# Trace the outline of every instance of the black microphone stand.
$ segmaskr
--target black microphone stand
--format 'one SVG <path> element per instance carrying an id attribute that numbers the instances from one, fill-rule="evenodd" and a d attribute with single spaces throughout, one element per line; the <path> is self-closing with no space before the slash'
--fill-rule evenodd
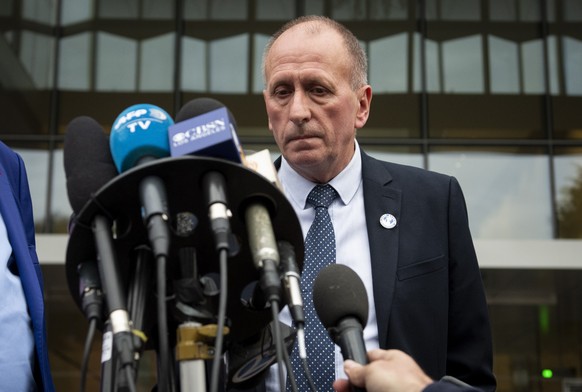
<path id="1" fill-rule="evenodd" d="M 186 156 L 177 158 L 165 158 L 141 164 L 115 177 L 96 192 L 76 217 L 76 223 L 71 231 L 67 248 L 66 263 L 67 280 L 72 297 L 81 310 L 78 269 L 79 260 L 98 259 L 108 310 L 127 309 L 129 314 L 121 329 L 116 325 L 117 317 L 109 317 L 114 340 L 122 340 L 120 345 L 131 350 L 111 350 L 111 360 L 102 365 L 102 390 L 115 390 L 114 384 L 127 377 L 130 384 L 135 380 L 141 350 L 156 349 L 156 339 L 144 340 L 155 327 L 154 306 L 146 306 L 155 298 L 152 254 L 147 229 L 140 211 L 139 188 L 144 178 L 155 176 L 164 184 L 167 192 L 171 245 L 168 251 L 166 267 L 168 288 L 168 313 L 167 318 L 169 346 L 177 351 L 171 358 L 177 361 L 179 375 L 174 382 L 170 376 L 171 389 L 183 392 L 205 390 L 207 383 L 203 375 L 208 357 L 223 356 L 224 352 L 216 352 L 214 344 L 218 335 L 226 335 L 225 351 L 232 345 L 245 341 L 265 329 L 278 312 L 278 305 L 271 309 L 249 310 L 240 299 L 245 286 L 262 278 L 253 264 L 248 235 L 243 217 L 250 200 L 264 200 L 268 206 L 275 239 L 291 243 L 295 248 L 300 269 L 303 261 L 303 237 L 298 219 L 286 196 L 263 176 L 241 165 L 220 159 Z M 220 277 L 219 252 L 212 245 L 215 241 L 208 213 L 208 204 L 204 198 L 203 179 L 208 172 L 220 173 L 226 182 L 225 192 L 232 215 L 230 222 L 232 235 L 241 245 L 237 252 L 228 252 L 228 271 Z M 217 329 L 217 315 L 216 292 L 202 295 L 209 303 L 178 301 L 176 293 L 176 281 L 181 277 L 194 277 L 197 282 L 217 274 L 227 287 L 225 329 Z M 181 235 L 171 225 L 174 217 L 187 212 L 199 220 L 193 234 Z M 195 273 L 178 271 L 179 252 L 186 248 L 195 248 L 198 254 Z M 103 276 L 103 269 L 118 273 L 113 280 Z M 118 373 L 117 369 L 125 369 L 124 374 Z M 119 292 L 123 295 L 116 298 L 115 292 Z"/>

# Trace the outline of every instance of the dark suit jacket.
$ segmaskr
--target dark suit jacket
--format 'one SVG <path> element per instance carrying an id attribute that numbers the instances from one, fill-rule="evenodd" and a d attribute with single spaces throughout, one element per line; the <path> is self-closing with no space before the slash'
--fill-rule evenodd
<path id="1" fill-rule="evenodd" d="M 36 362 L 35 377 L 37 385 L 39 391 L 54 391 L 48 356 L 42 274 L 35 249 L 35 235 L 32 206 L 28 183 L 24 164 L 20 156 L 0 141 L 0 209 L 7 231 L 24 291 L 33 327 L 36 352 Z"/>
<path id="2" fill-rule="evenodd" d="M 489 391 L 495 390 L 496 382 L 492 372 L 492 339 L 483 285 L 469 228 L 465 200 L 456 178 L 416 168 L 377 160 L 362 152 L 362 169 L 365 209 L 372 263 L 373 287 L 367 287 L 374 293 L 380 347 L 400 349 L 412 356 L 431 378 L 438 379 L 446 375 L 453 376 L 470 385 Z M 385 229 L 379 222 L 381 216 L 388 212 L 397 218 L 397 225 L 392 229 Z M 264 390 L 263 383 L 259 383 L 256 390 Z"/>

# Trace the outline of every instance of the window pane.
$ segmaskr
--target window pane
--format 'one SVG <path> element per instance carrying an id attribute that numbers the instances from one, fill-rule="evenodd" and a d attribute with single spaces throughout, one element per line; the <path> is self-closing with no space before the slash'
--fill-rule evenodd
<path id="1" fill-rule="evenodd" d="M 557 149 L 554 161 L 556 192 L 556 200 L 557 204 L 559 228 L 558 229 L 559 238 L 582 238 L 582 149 L 578 148 L 570 149 Z"/>
<path id="2" fill-rule="evenodd" d="M 57 6 L 58 2 L 54 1 L 38 0 L 24 0 L 22 3 L 22 15 L 25 19 L 33 21 L 52 26 L 56 26 L 56 14 Z"/>
<path id="3" fill-rule="evenodd" d="M 366 7 L 366 2 L 362 1 L 354 0 L 332 0 L 332 14 L 331 16 L 333 19 L 346 21 L 349 20 L 362 20 L 366 19 L 367 8 Z"/>
<path id="4" fill-rule="evenodd" d="M 517 13 L 515 0 L 489 0 L 489 11 L 490 19 L 496 21 L 515 21 L 517 18 Z"/>
<path id="5" fill-rule="evenodd" d="M 481 36 L 477 35 L 447 41 L 442 44 L 443 51 L 444 81 L 444 85 L 445 93 L 484 93 L 482 46 Z"/>
<path id="6" fill-rule="evenodd" d="M 143 18 L 148 19 L 173 19 L 174 13 L 174 1 L 145 0 L 141 0 L 143 9 Z"/>
<path id="7" fill-rule="evenodd" d="M 91 33 L 83 33 L 63 38 L 60 45 L 59 80 L 59 88 L 66 90 L 79 90 L 86 91 L 90 89 L 90 55 L 92 44 L 91 40 L 92 36 Z"/>
<path id="8" fill-rule="evenodd" d="M 439 54 L 439 48 L 438 43 L 426 38 L 424 43 L 425 47 L 426 75 L 426 86 L 427 92 L 436 93 L 442 92 L 441 88 Z M 421 35 L 415 32 L 414 37 L 414 92 L 417 93 L 422 91 L 421 71 Z"/>
<path id="9" fill-rule="evenodd" d="M 365 145 L 361 145 L 361 147 L 366 153 L 375 158 L 384 161 L 423 168 L 423 158 L 419 148 L 415 146 L 409 147 L 388 146 L 384 147 Z"/>
<path id="10" fill-rule="evenodd" d="M 98 0 L 99 9 L 98 13 L 100 18 L 125 19 L 138 19 L 138 8 L 139 10 L 138 0 L 127 0 L 123 1 L 115 0 Z"/>
<path id="11" fill-rule="evenodd" d="M 238 36 L 214 41 L 210 44 L 210 70 L 211 68 L 210 88 L 211 92 L 230 93 L 246 93 L 248 90 L 248 48 L 249 34 L 243 34 Z"/>
<path id="12" fill-rule="evenodd" d="M 566 94 L 570 96 L 582 96 L 582 41 L 571 37 L 565 36 L 562 40 L 564 74 L 566 90 Z"/>
<path id="13" fill-rule="evenodd" d="M 409 2 L 398 0 L 370 0 L 370 19 L 375 20 L 403 20 L 407 19 L 408 15 L 408 6 Z"/>
<path id="14" fill-rule="evenodd" d="M 24 30 L 21 35 L 21 48 L 19 57 L 23 67 L 26 69 L 35 87 L 39 89 L 47 89 L 53 86 L 54 38 L 46 35 Z"/>
<path id="15" fill-rule="evenodd" d="M 295 15 L 296 4 L 294 0 L 291 1 L 287 0 L 256 0 L 256 18 L 259 20 L 287 20 L 292 19 Z"/>
<path id="16" fill-rule="evenodd" d="M 435 171 L 455 176 L 459 181 L 464 192 L 468 209 L 471 232 L 475 238 L 484 239 L 549 239 L 553 237 L 548 166 L 548 157 L 532 152 L 516 154 L 502 151 L 495 152 L 471 151 L 447 151 L 443 149 L 430 153 L 429 158 L 429 169 Z"/>
<path id="17" fill-rule="evenodd" d="M 369 42 L 369 68 L 370 82 L 376 93 L 400 92 L 406 92 L 408 84 L 408 70 L 407 61 L 408 37 L 407 33 L 403 33 L 396 35 L 376 40 Z"/>
<path id="18" fill-rule="evenodd" d="M 97 37 L 96 88 L 99 91 L 136 91 L 137 54 L 137 42 L 132 39 L 103 32 L 99 32 Z"/>
<path id="19" fill-rule="evenodd" d="M 181 77 L 182 89 L 186 91 L 195 92 L 195 91 L 202 92 L 207 91 L 207 76 L 206 61 L 207 57 L 206 52 L 207 45 L 205 41 L 188 37 L 184 37 L 182 41 L 182 62 Z"/>
<path id="20" fill-rule="evenodd" d="M 543 58 L 543 44 L 542 40 L 533 40 L 522 44 L 521 53 L 523 66 L 524 92 L 531 94 L 541 94 L 545 93 L 545 80 Z M 554 95 L 558 94 L 559 90 L 557 70 L 557 48 L 555 36 L 549 36 L 547 43 L 548 47 L 549 81 L 550 93 Z"/>
<path id="21" fill-rule="evenodd" d="M 20 154 L 25 164 L 28 178 L 29 185 L 33 208 L 33 212 L 35 224 L 37 231 L 41 231 L 43 226 L 46 215 L 46 201 L 48 178 L 48 169 L 49 155 L 48 150 L 18 149 L 13 149 Z"/>
<path id="22" fill-rule="evenodd" d="M 93 15 L 94 0 L 61 0 L 62 4 L 62 9 L 61 22 L 63 26 L 65 26 L 77 23 L 91 19 Z"/>
<path id="23" fill-rule="evenodd" d="M 72 213 L 72 209 L 69 203 L 66 184 L 66 178 L 64 170 L 63 155 L 63 149 L 54 150 L 53 158 L 52 185 L 51 210 L 53 225 L 53 232 L 64 233 L 68 233 L 68 222 Z"/>
<path id="24" fill-rule="evenodd" d="M 571 22 L 578 21 L 582 21 L 582 2 L 579 0 L 562 0 L 563 16 L 564 20 Z"/>
<path id="25" fill-rule="evenodd" d="M 480 12 L 480 0 L 466 0 L 462 1 L 452 0 L 441 0 L 440 4 L 441 10 L 441 16 L 442 20 L 456 20 L 473 21 L 480 20 L 481 17 Z"/>
<path id="26" fill-rule="evenodd" d="M 175 36 L 174 32 L 145 40 L 141 43 L 140 70 L 140 76 L 139 91 L 171 91 L 173 88 L 174 78 L 173 80 L 174 70 L 174 44 Z"/>
<path id="27" fill-rule="evenodd" d="M 488 36 L 489 47 L 490 85 L 491 93 L 499 93 L 503 94 L 512 93 L 516 94 L 520 93 L 519 79 L 519 52 L 518 45 L 514 42 L 493 36 Z"/>
<path id="28" fill-rule="evenodd" d="M 254 37 L 254 51 L 253 72 L 253 93 L 262 94 L 264 86 L 263 78 L 262 73 L 262 57 L 264 49 L 270 37 L 266 35 L 256 34 Z"/>

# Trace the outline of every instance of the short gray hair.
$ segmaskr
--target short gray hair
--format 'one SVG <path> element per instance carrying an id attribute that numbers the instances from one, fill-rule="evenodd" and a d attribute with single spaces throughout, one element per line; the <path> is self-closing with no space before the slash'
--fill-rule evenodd
<path id="1" fill-rule="evenodd" d="M 353 70 L 350 83 L 353 91 L 367 84 L 367 58 L 366 53 L 353 33 L 343 25 L 336 21 L 327 17 L 318 15 L 308 15 L 296 18 L 286 23 L 276 32 L 272 35 L 264 49 L 262 61 L 262 70 L 263 80 L 266 86 L 266 59 L 275 41 L 284 33 L 288 30 L 300 24 L 307 23 L 311 32 L 316 33 L 321 32 L 323 27 L 330 28 L 340 34 L 343 39 L 346 49 L 351 59 L 353 66 Z"/>

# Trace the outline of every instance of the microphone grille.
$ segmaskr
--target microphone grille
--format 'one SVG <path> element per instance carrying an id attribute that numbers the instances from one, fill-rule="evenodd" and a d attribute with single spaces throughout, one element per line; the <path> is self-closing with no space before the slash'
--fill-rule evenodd
<path id="1" fill-rule="evenodd" d="M 368 299 L 366 289 L 362 281 L 359 277 L 356 272 L 349 267 L 339 264 L 331 264 L 321 270 L 315 280 L 313 290 L 313 300 L 315 309 L 321 321 L 325 328 L 329 328 L 337 325 L 342 318 L 349 317 L 354 317 L 361 323 L 363 327 L 367 324 L 368 314 Z"/>

